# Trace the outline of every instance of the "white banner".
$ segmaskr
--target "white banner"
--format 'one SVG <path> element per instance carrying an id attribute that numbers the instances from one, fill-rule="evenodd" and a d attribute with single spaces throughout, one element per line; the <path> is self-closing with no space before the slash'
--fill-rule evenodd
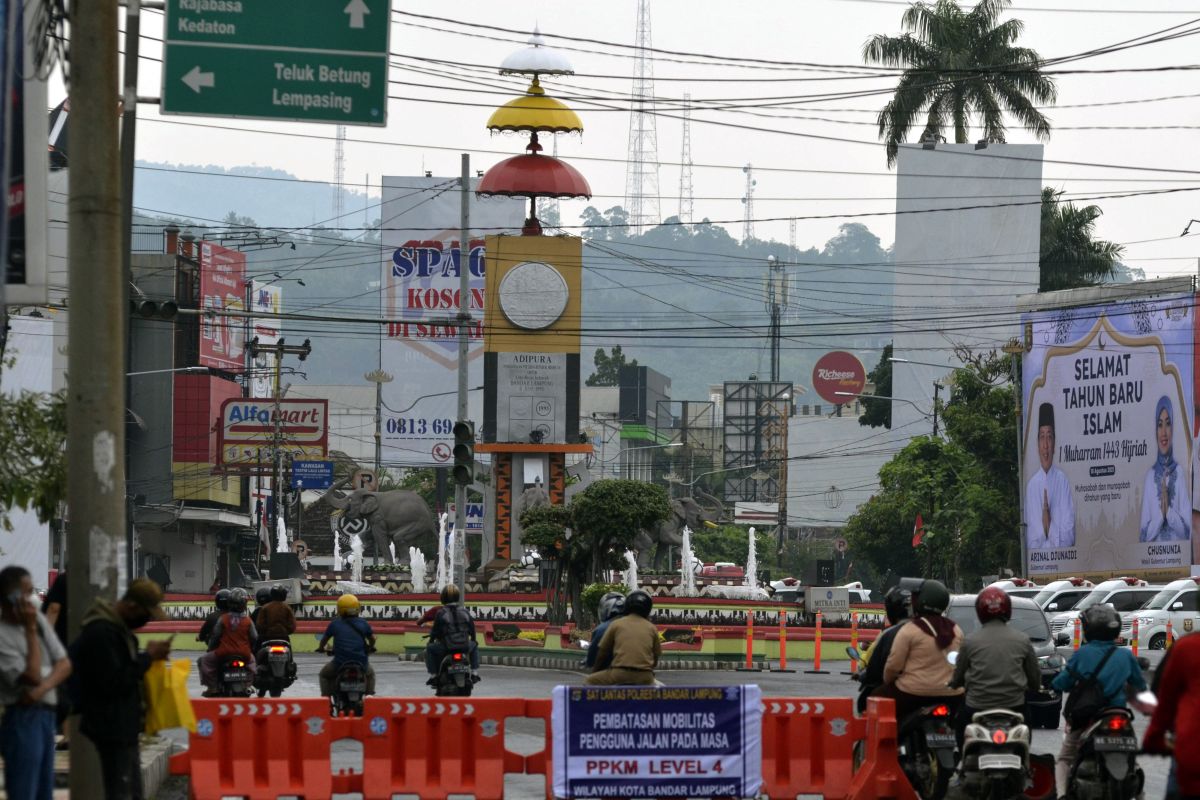
<path id="1" fill-rule="evenodd" d="M 459 289 L 461 195 L 457 178 L 384 177 L 382 189 L 382 234 L 385 254 L 381 284 L 383 317 L 396 321 L 384 327 L 380 349 L 381 368 L 396 378 L 383 386 L 382 442 L 384 462 L 392 465 L 441 466 L 451 461 L 452 428 L 456 415 L 458 352 L 458 327 L 446 323 L 458 313 Z M 520 233 L 526 207 L 521 199 L 493 198 L 477 200 L 472 192 L 470 202 L 471 243 L 468 249 L 471 324 L 468 363 L 468 387 L 481 386 L 483 377 L 484 236 L 495 233 Z M 482 423 L 482 390 L 469 393 L 469 416 L 478 426 Z"/>

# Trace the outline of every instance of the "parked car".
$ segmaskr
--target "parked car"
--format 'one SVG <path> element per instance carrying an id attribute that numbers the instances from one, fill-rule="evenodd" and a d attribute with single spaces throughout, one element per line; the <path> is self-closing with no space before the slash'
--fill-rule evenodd
<path id="1" fill-rule="evenodd" d="M 743 579 L 745 576 L 745 571 L 743 567 L 730 562 L 716 562 L 711 564 L 704 564 L 700 570 L 699 575 L 706 578 L 731 579 Z"/>
<path id="2" fill-rule="evenodd" d="M 1146 581 L 1130 577 L 1126 577 L 1101 582 L 1070 611 L 1051 616 L 1051 628 L 1056 640 L 1063 636 L 1070 637 L 1074 619 L 1079 618 L 1087 608 L 1104 603 L 1110 604 L 1119 612 L 1133 611 L 1139 609 L 1153 598 L 1162 587 L 1149 585 Z"/>
<path id="3" fill-rule="evenodd" d="M 1095 588 L 1095 584 L 1087 579 L 1074 578 L 1052 581 L 1044 586 L 1032 599 L 1048 614 L 1063 613 L 1072 609 Z"/>
<path id="4" fill-rule="evenodd" d="M 1041 686 L 1027 693 L 1027 712 L 1029 722 L 1032 726 L 1052 729 L 1058 727 L 1062 706 L 1062 697 L 1050 688 L 1051 682 L 1065 666 L 1065 660 L 1057 651 L 1053 642 L 1047 617 L 1032 599 L 1024 597 L 1012 597 L 1012 617 L 1009 624 L 1028 635 L 1033 645 L 1041 674 Z M 975 609 L 976 595 L 954 595 L 945 614 L 962 629 L 964 636 L 978 629 L 980 625 Z"/>
<path id="5" fill-rule="evenodd" d="M 1139 629 L 1139 642 L 1150 649 L 1160 650 L 1165 648 L 1167 638 L 1166 623 L 1171 620 L 1173 638 L 1193 632 L 1200 626 L 1200 577 L 1191 577 L 1170 582 L 1140 609 L 1122 613 L 1122 638 L 1128 643 L 1132 632 L 1132 620 L 1137 618 Z"/>
<path id="6" fill-rule="evenodd" d="M 1022 578 L 1013 578 L 993 582 L 988 586 L 999 588 L 1011 597 L 1027 597 L 1031 598 L 1041 591 L 1042 587 L 1035 583 L 1034 581 Z"/>

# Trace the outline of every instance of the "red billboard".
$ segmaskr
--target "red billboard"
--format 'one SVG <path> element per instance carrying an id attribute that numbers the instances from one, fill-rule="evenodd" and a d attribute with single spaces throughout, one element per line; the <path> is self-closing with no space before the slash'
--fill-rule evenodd
<path id="1" fill-rule="evenodd" d="M 246 256 L 239 251 L 202 241 L 200 245 L 200 309 L 207 312 L 227 310 L 245 311 Z M 201 317 L 199 356 L 199 364 L 227 371 L 241 371 L 244 367 L 244 319 L 206 314 Z"/>
<path id="2" fill-rule="evenodd" d="M 814 367 L 812 375 L 812 386 L 819 396 L 827 402 L 837 405 L 843 405 L 849 402 L 864 389 L 866 382 L 866 371 L 861 361 L 853 354 L 843 351 L 833 351 L 822 356 Z"/>

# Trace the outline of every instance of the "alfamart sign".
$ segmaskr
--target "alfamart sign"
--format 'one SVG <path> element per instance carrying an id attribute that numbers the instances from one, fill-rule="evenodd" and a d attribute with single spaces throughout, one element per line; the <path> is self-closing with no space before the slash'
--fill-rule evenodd
<path id="1" fill-rule="evenodd" d="M 276 445 L 283 457 L 298 460 L 321 460 L 328 454 L 328 400 L 299 399 L 261 400 L 234 398 L 222 404 L 218 427 L 218 463 L 222 465 L 247 465 L 273 461 Z"/>

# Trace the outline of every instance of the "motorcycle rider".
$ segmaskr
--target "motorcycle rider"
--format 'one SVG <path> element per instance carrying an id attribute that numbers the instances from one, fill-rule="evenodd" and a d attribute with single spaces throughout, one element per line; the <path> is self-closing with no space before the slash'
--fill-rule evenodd
<path id="1" fill-rule="evenodd" d="M 623 614 L 625 610 L 625 596 L 618 592 L 609 592 L 602 597 L 599 603 L 599 611 L 600 623 L 593 631 L 586 656 L 584 662 L 585 666 L 594 671 L 606 669 L 610 664 L 606 663 L 598 663 L 599 645 L 612 620 Z"/>
<path id="2" fill-rule="evenodd" d="M 884 684 L 883 672 L 895 637 L 902 625 L 908 622 L 911 599 L 911 592 L 898 586 L 889 590 L 884 599 L 885 611 L 888 627 L 879 634 L 872 645 L 863 653 L 862 662 L 863 669 L 860 674 L 860 692 L 856 708 L 860 714 L 865 711 L 867 700 L 873 691 Z"/>
<path id="3" fill-rule="evenodd" d="M 259 615 L 261 610 L 266 604 L 270 602 L 270 587 L 263 586 L 258 588 L 255 593 L 255 608 L 251 614 L 251 619 L 257 627 L 259 624 Z"/>
<path id="4" fill-rule="evenodd" d="M 253 651 L 257 641 L 257 632 L 253 622 L 246 613 L 248 594 L 243 588 L 236 587 L 231 590 L 227 604 L 228 610 L 216 621 L 209 639 L 208 652 L 198 660 L 201 680 L 206 689 L 204 697 L 216 696 L 218 689 L 218 675 L 221 659 L 231 656 L 239 656 L 244 660 L 252 675 L 254 671 Z"/>
<path id="5" fill-rule="evenodd" d="M 290 635 L 296 631 L 296 623 L 293 611 L 287 604 L 288 589 L 280 584 L 269 588 L 269 601 L 261 607 L 255 624 L 259 634 L 260 648 L 258 652 L 258 664 L 266 664 L 266 643 L 270 641 L 284 641 L 290 643 Z"/>
<path id="6" fill-rule="evenodd" d="M 1121 630 L 1121 618 L 1111 604 L 1089 606 L 1082 614 L 1082 625 L 1085 642 L 1073 655 L 1065 667 L 1052 682 L 1053 688 L 1065 695 L 1082 680 L 1094 674 L 1102 659 L 1109 656 L 1096 678 L 1105 696 L 1105 706 L 1126 708 L 1126 687 L 1131 686 L 1137 691 L 1146 691 L 1147 685 L 1139 665 L 1129 650 L 1116 647 L 1115 641 Z M 1055 766 L 1057 792 L 1060 797 L 1066 796 L 1071 772 L 1079 751 L 1081 730 L 1073 727 L 1068 720 L 1064 719 L 1065 730 L 1062 744 Z"/>
<path id="7" fill-rule="evenodd" d="M 897 719 L 903 720 L 935 698 L 955 709 L 961 701 L 962 689 L 953 689 L 948 686 L 954 670 L 946 655 L 961 648 L 963 633 L 953 621 L 943 615 L 950 602 L 949 592 L 941 582 L 927 578 L 913 596 L 914 620 L 898 629 L 884 667 L 884 686 L 875 692 L 876 696 L 889 696 L 895 698 Z"/>
<path id="8" fill-rule="evenodd" d="M 425 656 L 427 670 L 431 677 L 427 683 L 432 686 L 442 661 L 451 647 L 461 647 L 465 645 L 468 651 L 472 678 L 476 683 L 481 679 L 478 673 L 479 667 L 479 659 L 474 622 L 469 611 L 461 602 L 461 592 L 455 584 L 446 584 L 440 595 L 441 606 L 436 608 Z"/>
<path id="9" fill-rule="evenodd" d="M 1036 655 L 1028 635 L 1008 624 L 1012 614 L 1012 602 L 1007 593 L 996 587 L 987 587 L 976 597 L 975 612 L 982 626 L 966 636 L 960 648 L 950 686 L 966 688 L 965 699 L 959 710 L 955 735 L 961 748 L 966 727 L 976 712 L 993 709 L 1005 709 L 1024 714 L 1027 692 L 1039 689 L 1041 678 Z"/>
<path id="10" fill-rule="evenodd" d="M 196 638 L 197 641 L 208 643 L 213 628 L 218 620 L 228 609 L 228 601 L 230 594 L 230 590 L 226 589 L 221 589 L 214 595 L 215 610 L 207 616 Z"/>
<path id="11" fill-rule="evenodd" d="M 375 638 L 369 624 L 360 617 L 361 603 L 355 595 L 347 593 L 340 596 L 337 602 L 337 616 L 328 625 L 317 647 L 319 653 L 327 653 L 326 644 L 330 638 L 334 639 L 332 660 L 320 670 L 319 679 L 321 694 L 328 697 L 333 695 L 335 681 L 338 671 L 344 663 L 351 662 L 363 665 L 366 672 L 366 695 L 375 694 L 375 673 L 368 661 L 368 651 L 375 647 Z"/>
<path id="12" fill-rule="evenodd" d="M 661 655 L 661 646 L 657 629 L 648 619 L 652 608 L 652 598 L 644 590 L 634 590 L 625 599 L 625 615 L 613 619 L 600 642 L 596 663 L 610 663 L 608 668 L 591 672 L 586 679 L 587 685 L 651 685 L 655 683 L 654 670 Z"/>

